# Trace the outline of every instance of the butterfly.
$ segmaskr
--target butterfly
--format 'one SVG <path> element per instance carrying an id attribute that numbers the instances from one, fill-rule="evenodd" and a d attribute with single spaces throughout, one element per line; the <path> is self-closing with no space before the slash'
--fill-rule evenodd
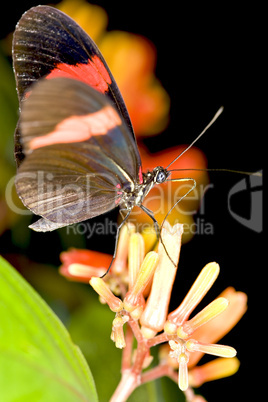
<path id="1" fill-rule="evenodd" d="M 47 6 L 38 6 L 30 9 L 22 16 L 15 29 L 13 40 L 13 63 L 20 108 L 20 115 L 15 134 L 15 156 L 17 165 L 16 186 L 17 193 L 25 206 L 41 218 L 29 227 L 36 231 L 47 232 L 98 216 L 118 207 L 127 213 L 117 230 L 114 259 L 119 230 L 128 218 L 134 206 L 138 206 L 151 217 L 159 236 L 160 228 L 152 212 L 143 205 L 143 201 L 153 186 L 169 181 L 192 181 L 192 187 L 185 195 L 195 187 L 195 181 L 190 178 L 169 179 L 171 174 L 170 165 L 189 149 L 193 144 L 213 122 L 221 112 L 217 113 L 209 124 L 188 148 L 166 167 L 158 166 L 151 171 L 142 172 L 142 166 L 135 136 L 128 112 L 117 85 L 103 57 L 93 40 L 68 16 L 57 9 Z"/>

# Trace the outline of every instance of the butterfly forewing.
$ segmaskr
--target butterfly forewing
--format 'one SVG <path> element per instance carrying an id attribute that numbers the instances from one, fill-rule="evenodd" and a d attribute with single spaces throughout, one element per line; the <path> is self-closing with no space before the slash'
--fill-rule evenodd
<path id="1" fill-rule="evenodd" d="M 125 122 L 135 142 L 136 141 L 129 116 L 120 92 L 110 71 L 103 57 L 95 44 L 89 36 L 69 17 L 57 9 L 47 6 L 38 6 L 27 11 L 22 17 L 17 25 L 14 35 L 13 42 L 13 62 L 17 85 L 18 96 L 20 101 L 24 99 L 31 85 L 36 81 L 45 76 L 49 79 L 57 77 L 66 77 L 75 79 L 83 82 L 110 98 L 118 112 Z M 18 129 L 15 135 L 15 151 L 18 166 L 24 158 L 23 150 L 21 146 L 20 139 L 21 135 Z M 136 157 L 140 162 L 138 152 L 135 147 Z"/>

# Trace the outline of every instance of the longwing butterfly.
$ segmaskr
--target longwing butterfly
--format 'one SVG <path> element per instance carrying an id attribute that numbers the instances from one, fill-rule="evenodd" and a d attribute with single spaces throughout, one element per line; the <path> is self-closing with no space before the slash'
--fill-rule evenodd
<path id="1" fill-rule="evenodd" d="M 142 173 L 141 160 L 129 115 L 117 85 L 103 57 L 92 39 L 69 17 L 57 9 L 47 6 L 40 6 L 32 8 L 24 14 L 18 23 L 14 34 L 13 45 L 13 61 L 21 112 L 15 134 L 15 154 L 17 165 L 16 187 L 23 204 L 35 214 L 43 217 L 29 227 L 42 232 L 50 231 L 100 215 L 117 207 L 127 212 L 122 224 L 126 220 L 134 206 L 139 206 L 151 217 L 159 231 L 159 227 L 152 213 L 141 204 L 153 185 L 166 182 L 172 171 L 168 169 L 172 162 L 166 168 L 159 166 L 152 171 Z M 194 142 L 195 142 L 216 118 L 219 112 Z M 183 178 L 175 181 L 193 180 Z"/>

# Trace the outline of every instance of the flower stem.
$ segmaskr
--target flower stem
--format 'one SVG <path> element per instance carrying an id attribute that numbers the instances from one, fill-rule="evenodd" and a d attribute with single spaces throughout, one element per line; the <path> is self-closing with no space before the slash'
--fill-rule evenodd
<path id="1" fill-rule="evenodd" d="M 122 374 L 121 380 L 120 381 L 112 397 L 111 396 L 110 402 L 125 402 L 138 385 L 140 385 L 140 376 L 138 376 L 131 370 L 125 370 Z"/>
<path id="2" fill-rule="evenodd" d="M 122 372 L 127 371 L 125 370 L 130 369 L 131 365 L 132 349 L 133 341 L 134 337 L 133 332 L 130 327 L 131 326 L 127 325 L 125 339 L 126 346 L 123 350 L 122 357 Z"/>
<path id="3" fill-rule="evenodd" d="M 155 380 L 161 377 L 166 376 L 170 378 L 175 382 L 177 383 L 178 381 L 178 373 L 172 369 L 169 365 L 165 364 L 159 364 L 159 365 L 146 372 L 142 374 L 141 379 L 141 384 Z"/>
<path id="4" fill-rule="evenodd" d="M 154 338 L 148 339 L 148 345 L 150 348 L 157 345 L 168 341 L 174 338 L 175 340 L 176 336 L 177 335 L 171 336 L 173 335 L 168 335 L 165 333 L 161 333 L 163 334 L 157 335 Z"/>
<path id="5" fill-rule="evenodd" d="M 143 336 L 140 330 L 140 328 L 138 322 L 135 320 L 130 316 L 129 315 L 129 319 L 128 323 L 131 328 L 134 335 L 137 340 L 137 342 L 140 342 L 144 340 Z"/>
<path id="6" fill-rule="evenodd" d="M 145 341 L 138 342 L 137 351 L 134 362 L 131 368 L 126 368 L 124 368 L 122 363 L 122 376 L 120 382 L 113 395 L 110 402 L 123 402 L 127 400 L 127 399 L 135 389 L 137 387 L 141 384 L 141 374 L 143 366 L 144 360 L 149 350 L 149 348 Z M 131 349 L 133 338 L 128 335 L 126 338 L 126 347 L 130 352 Z M 126 367 L 129 362 L 129 356 L 125 356 L 125 361 L 124 363 Z M 131 346 L 127 343 L 131 342 Z"/>

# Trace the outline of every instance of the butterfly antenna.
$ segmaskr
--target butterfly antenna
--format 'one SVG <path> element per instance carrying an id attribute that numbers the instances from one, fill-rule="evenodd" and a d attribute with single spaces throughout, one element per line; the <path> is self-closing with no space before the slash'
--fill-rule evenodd
<path id="1" fill-rule="evenodd" d="M 197 137 L 193 140 L 191 144 L 176 157 L 166 168 L 167 169 L 178 159 L 194 145 L 203 135 L 208 129 L 217 119 L 223 111 L 224 109 L 222 105 L 216 113 L 212 119 L 208 124 Z"/>
<path id="2" fill-rule="evenodd" d="M 220 168 L 181 168 L 179 169 L 173 169 L 169 170 L 170 172 L 181 171 L 194 171 L 213 172 L 224 172 L 235 173 L 245 175 L 250 175 L 260 177 L 262 177 L 262 173 L 259 171 L 255 172 L 243 171 L 230 169 Z M 170 180 L 166 180 L 169 181 L 175 181 L 172 179 Z"/>

